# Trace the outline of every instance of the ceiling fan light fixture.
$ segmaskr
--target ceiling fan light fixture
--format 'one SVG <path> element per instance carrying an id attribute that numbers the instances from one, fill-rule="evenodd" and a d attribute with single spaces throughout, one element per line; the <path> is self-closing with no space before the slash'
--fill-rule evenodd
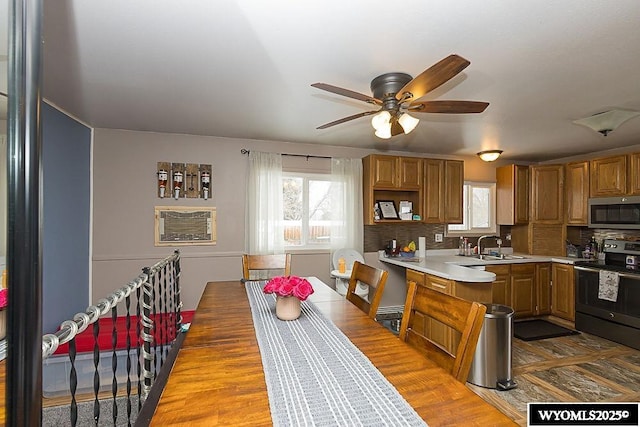
<path id="1" fill-rule="evenodd" d="M 387 123 L 386 125 L 383 125 L 376 129 L 375 134 L 378 137 L 382 139 L 387 139 L 391 138 L 391 123 Z"/>
<path id="2" fill-rule="evenodd" d="M 502 153 L 504 151 L 500 150 L 486 150 L 484 151 L 478 152 L 477 154 L 480 158 L 482 160 L 486 162 L 491 162 L 497 160 Z"/>
<path id="3" fill-rule="evenodd" d="M 381 111 L 373 116 L 371 122 L 372 126 L 377 131 L 384 128 L 388 127 L 390 130 L 390 126 L 391 114 L 387 111 Z"/>
<path id="4" fill-rule="evenodd" d="M 593 115 L 582 119 L 574 120 L 573 123 L 588 127 L 605 136 L 610 132 L 614 130 L 627 120 L 640 115 L 640 112 L 631 110 L 612 109 L 612 110 L 599 113 Z"/>
<path id="5" fill-rule="evenodd" d="M 405 134 L 409 134 L 412 130 L 414 130 L 418 123 L 419 123 L 419 119 L 416 118 L 406 113 L 402 113 L 399 118 L 398 121 L 400 125 L 401 125 L 403 129 Z"/>

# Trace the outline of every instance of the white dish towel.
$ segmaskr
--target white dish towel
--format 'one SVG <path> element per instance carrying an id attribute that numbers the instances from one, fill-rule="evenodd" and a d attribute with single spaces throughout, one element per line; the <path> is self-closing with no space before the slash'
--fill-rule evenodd
<path id="1" fill-rule="evenodd" d="M 601 299 L 616 302 L 617 300 L 619 280 L 619 273 L 614 271 L 600 270 L 599 273 L 599 283 L 598 298 Z"/>

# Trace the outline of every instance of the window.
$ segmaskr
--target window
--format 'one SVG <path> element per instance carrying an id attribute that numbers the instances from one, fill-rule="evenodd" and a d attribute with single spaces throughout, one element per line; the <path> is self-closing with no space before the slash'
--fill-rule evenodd
<path id="1" fill-rule="evenodd" d="M 331 207 L 331 179 L 330 175 L 296 173 L 283 173 L 284 232 L 285 244 L 286 249 L 326 249 L 330 248 L 331 223 L 330 217 Z"/>
<path id="2" fill-rule="evenodd" d="M 447 226 L 447 236 L 470 235 L 479 235 L 491 233 L 496 233 L 495 206 L 495 183 L 465 182 L 463 189 L 463 224 L 452 224 Z"/>

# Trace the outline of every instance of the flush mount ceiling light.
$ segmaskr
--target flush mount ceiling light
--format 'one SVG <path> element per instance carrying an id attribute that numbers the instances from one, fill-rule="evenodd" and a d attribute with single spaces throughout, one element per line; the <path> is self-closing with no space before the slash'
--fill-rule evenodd
<path id="1" fill-rule="evenodd" d="M 605 136 L 610 132 L 614 130 L 627 120 L 640 115 L 638 111 L 615 109 L 595 114 L 591 116 L 573 121 L 573 123 L 589 127 Z"/>
<path id="2" fill-rule="evenodd" d="M 486 162 L 491 162 L 496 160 L 501 155 L 503 151 L 501 150 L 487 150 L 477 153 L 477 154 L 480 158 L 482 160 Z"/>

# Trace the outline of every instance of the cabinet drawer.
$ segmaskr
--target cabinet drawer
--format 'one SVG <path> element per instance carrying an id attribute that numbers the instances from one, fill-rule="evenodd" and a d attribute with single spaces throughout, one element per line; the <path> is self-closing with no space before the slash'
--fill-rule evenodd
<path id="1" fill-rule="evenodd" d="M 506 275 L 510 274 L 510 265 L 504 264 L 500 265 L 486 265 L 485 270 L 493 273 L 497 275 Z"/>
<path id="2" fill-rule="evenodd" d="M 451 295 L 453 288 L 453 282 L 450 280 L 435 276 L 430 275 L 426 275 L 425 282 L 425 286 L 431 289 L 447 294 Z"/>
<path id="3" fill-rule="evenodd" d="M 512 264 L 511 267 L 511 273 L 512 275 L 519 274 L 529 274 L 533 275 L 535 272 L 535 264 L 533 263 L 526 263 L 524 264 Z"/>
<path id="4" fill-rule="evenodd" d="M 406 272 L 406 279 L 407 283 L 411 281 L 413 281 L 420 285 L 424 286 L 425 284 L 425 273 L 424 273 L 409 269 L 407 269 Z"/>

